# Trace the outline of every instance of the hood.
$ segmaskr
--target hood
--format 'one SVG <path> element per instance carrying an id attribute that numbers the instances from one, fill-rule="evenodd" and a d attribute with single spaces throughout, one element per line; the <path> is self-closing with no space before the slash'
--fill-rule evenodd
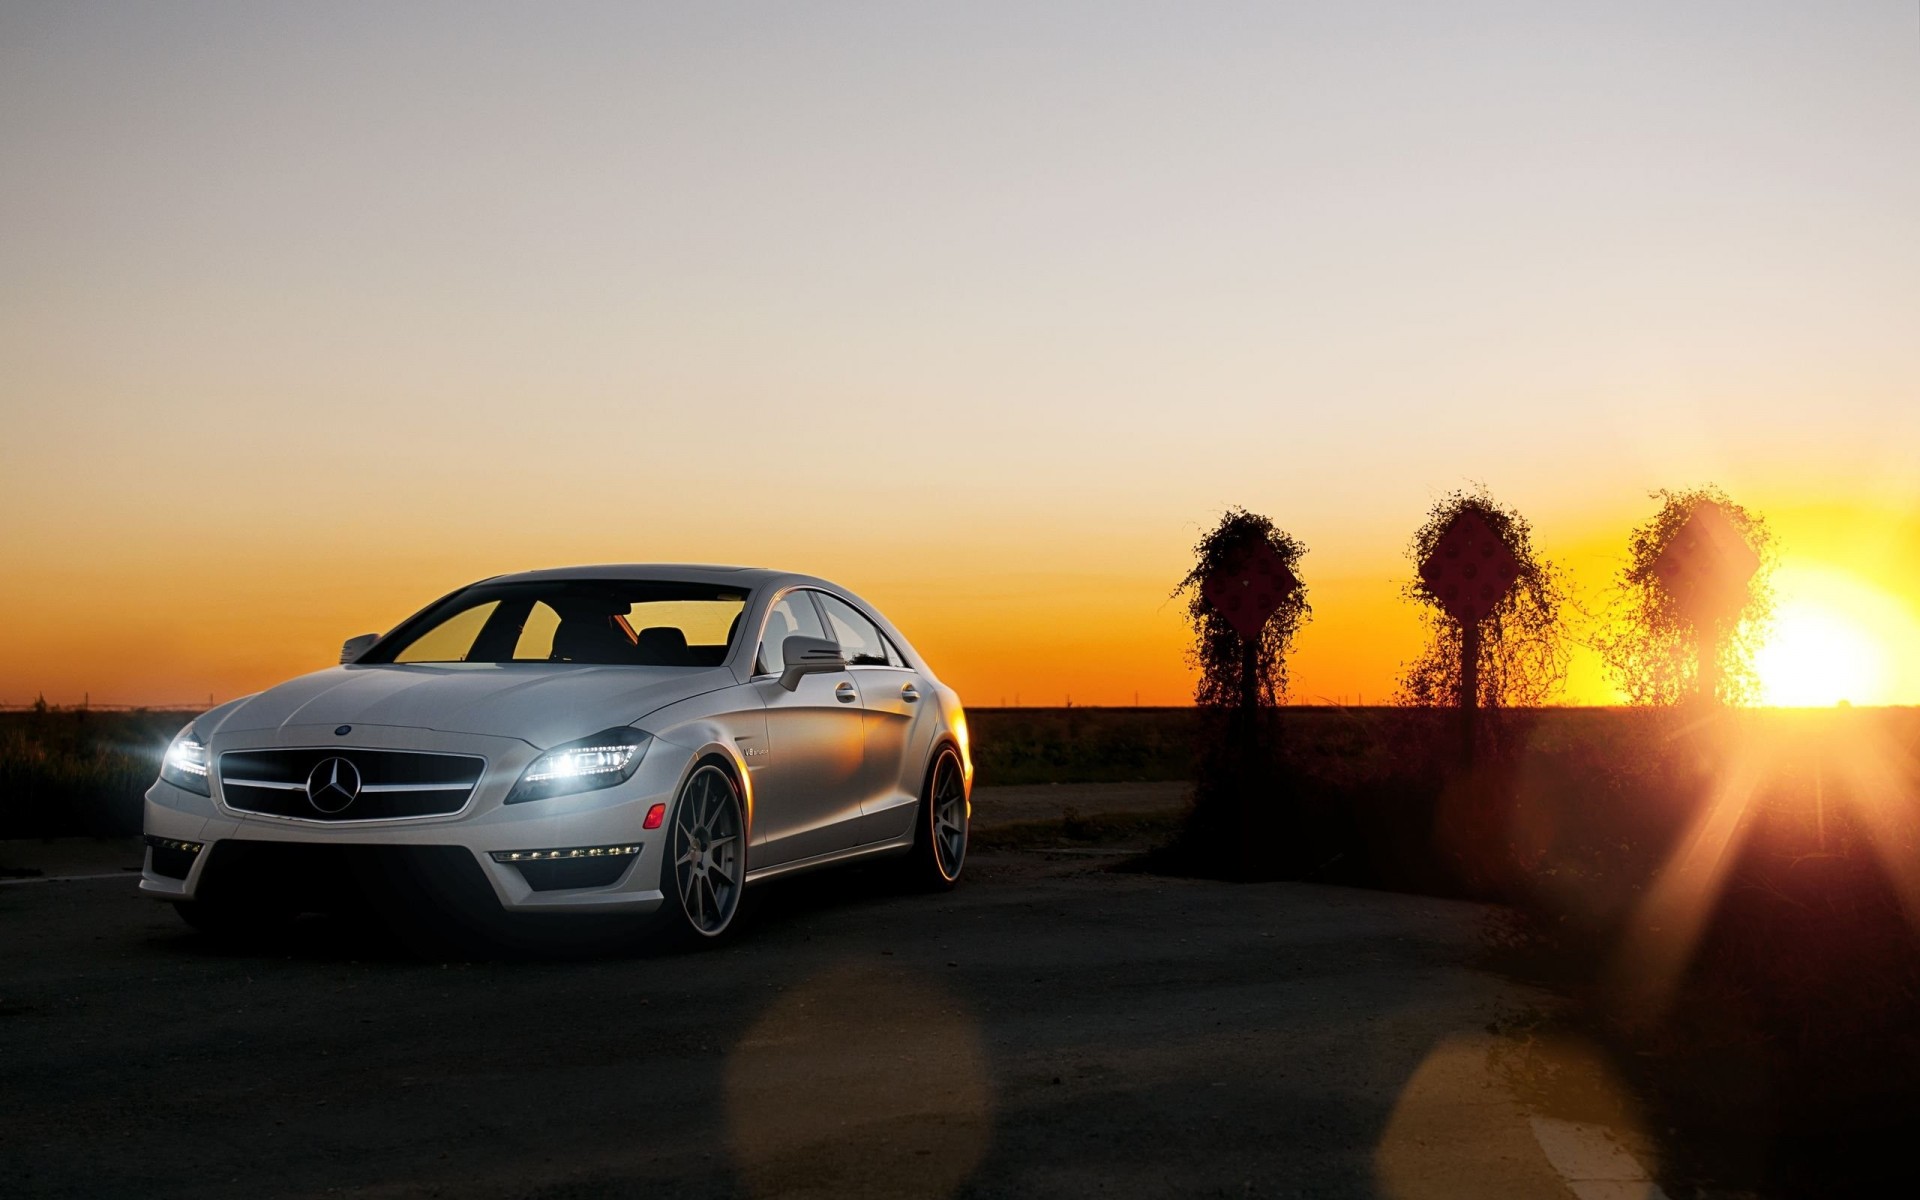
<path id="1" fill-rule="evenodd" d="M 220 731 L 255 731 L 294 725 L 368 724 L 517 738 L 542 749 L 634 721 L 664 705 L 736 683 L 726 668 L 697 669 L 528 663 L 343 666 L 300 677 L 242 701 L 218 723 Z"/>

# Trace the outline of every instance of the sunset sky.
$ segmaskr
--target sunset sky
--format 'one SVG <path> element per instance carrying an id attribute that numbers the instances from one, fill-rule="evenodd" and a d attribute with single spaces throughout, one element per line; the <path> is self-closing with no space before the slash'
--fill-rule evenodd
<path id="1" fill-rule="evenodd" d="M 693 560 L 787 567 L 835 578 L 883 608 L 972 705 L 1185 703 L 1184 606 L 1168 598 L 1203 531 L 1239 503 L 1303 538 L 1315 617 L 1297 643 L 1293 699 L 1385 700 L 1419 633 L 1401 600 L 1406 542 L 1438 495 L 1477 480 L 1524 513 L 1595 613 L 1654 488 L 1715 483 L 1771 521 L 1782 547 L 1776 700 L 1920 703 L 1920 14 L 1912 3 L 1311 3 L 108 5 L 0 3 L 0 701 L 163 703 L 224 699 L 333 662 L 344 637 L 387 627 L 453 586 L 497 572 L 584 562 Z M 1619 698 L 1584 652 L 1566 698 L 1586 704 Z"/>

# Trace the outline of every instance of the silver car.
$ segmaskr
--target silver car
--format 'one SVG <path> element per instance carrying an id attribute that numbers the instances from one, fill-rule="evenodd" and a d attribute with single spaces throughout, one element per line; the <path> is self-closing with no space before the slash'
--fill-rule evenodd
<path id="1" fill-rule="evenodd" d="M 746 887 L 789 872 L 892 856 L 918 885 L 939 890 L 957 882 L 966 856 L 972 772 L 963 706 L 893 625 L 851 592 L 820 579 L 777 571 L 706 566 L 618 565 L 537 571 L 486 579 L 441 599 L 387 633 L 349 640 L 338 665 L 207 711 L 176 738 L 146 799 L 144 893 L 175 903 L 191 924 L 220 932 L 249 929 L 322 907 L 375 877 L 478 920 L 509 914 L 622 914 L 651 917 L 669 933 L 690 940 L 719 938 L 732 927 Z"/>

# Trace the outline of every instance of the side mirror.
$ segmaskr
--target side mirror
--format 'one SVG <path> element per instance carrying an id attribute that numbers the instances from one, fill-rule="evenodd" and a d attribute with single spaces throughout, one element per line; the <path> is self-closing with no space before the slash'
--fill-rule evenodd
<path id="1" fill-rule="evenodd" d="M 369 634 L 358 635 L 346 641 L 342 648 L 340 659 L 342 665 L 353 663 L 379 640 L 380 634 Z"/>
<path id="2" fill-rule="evenodd" d="M 839 671 L 845 669 L 847 664 L 837 643 L 831 640 L 800 635 L 786 637 L 782 644 L 782 655 L 785 665 L 779 684 L 788 691 L 796 691 L 801 677 L 809 674 Z"/>

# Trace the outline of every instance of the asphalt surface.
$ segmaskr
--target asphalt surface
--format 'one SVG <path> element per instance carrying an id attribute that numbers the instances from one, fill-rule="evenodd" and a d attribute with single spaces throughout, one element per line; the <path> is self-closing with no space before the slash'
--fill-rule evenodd
<path id="1" fill-rule="evenodd" d="M 1542 1197 L 1656 1194 L 1571 1185 L 1546 1127 L 1501 1078 L 1498 1025 L 1547 1000 L 1477 968 L 1489 909 L 1426 898 L 1301 885 L 1234 886 L 1107 871 L 1097 859 L 1025 853 L 977 856 L 956 892 L 935 896 L 893 893 L 869 872 L 838 872 L 776 887 L 736 943 L 695 953 L 479 963 L 419 961 L 348 921 L 309 917 L 267 948 L 235 952 L 208 942 L 120 877 L 0 886 L 0 1196 L 1107 1196 Z"/>

